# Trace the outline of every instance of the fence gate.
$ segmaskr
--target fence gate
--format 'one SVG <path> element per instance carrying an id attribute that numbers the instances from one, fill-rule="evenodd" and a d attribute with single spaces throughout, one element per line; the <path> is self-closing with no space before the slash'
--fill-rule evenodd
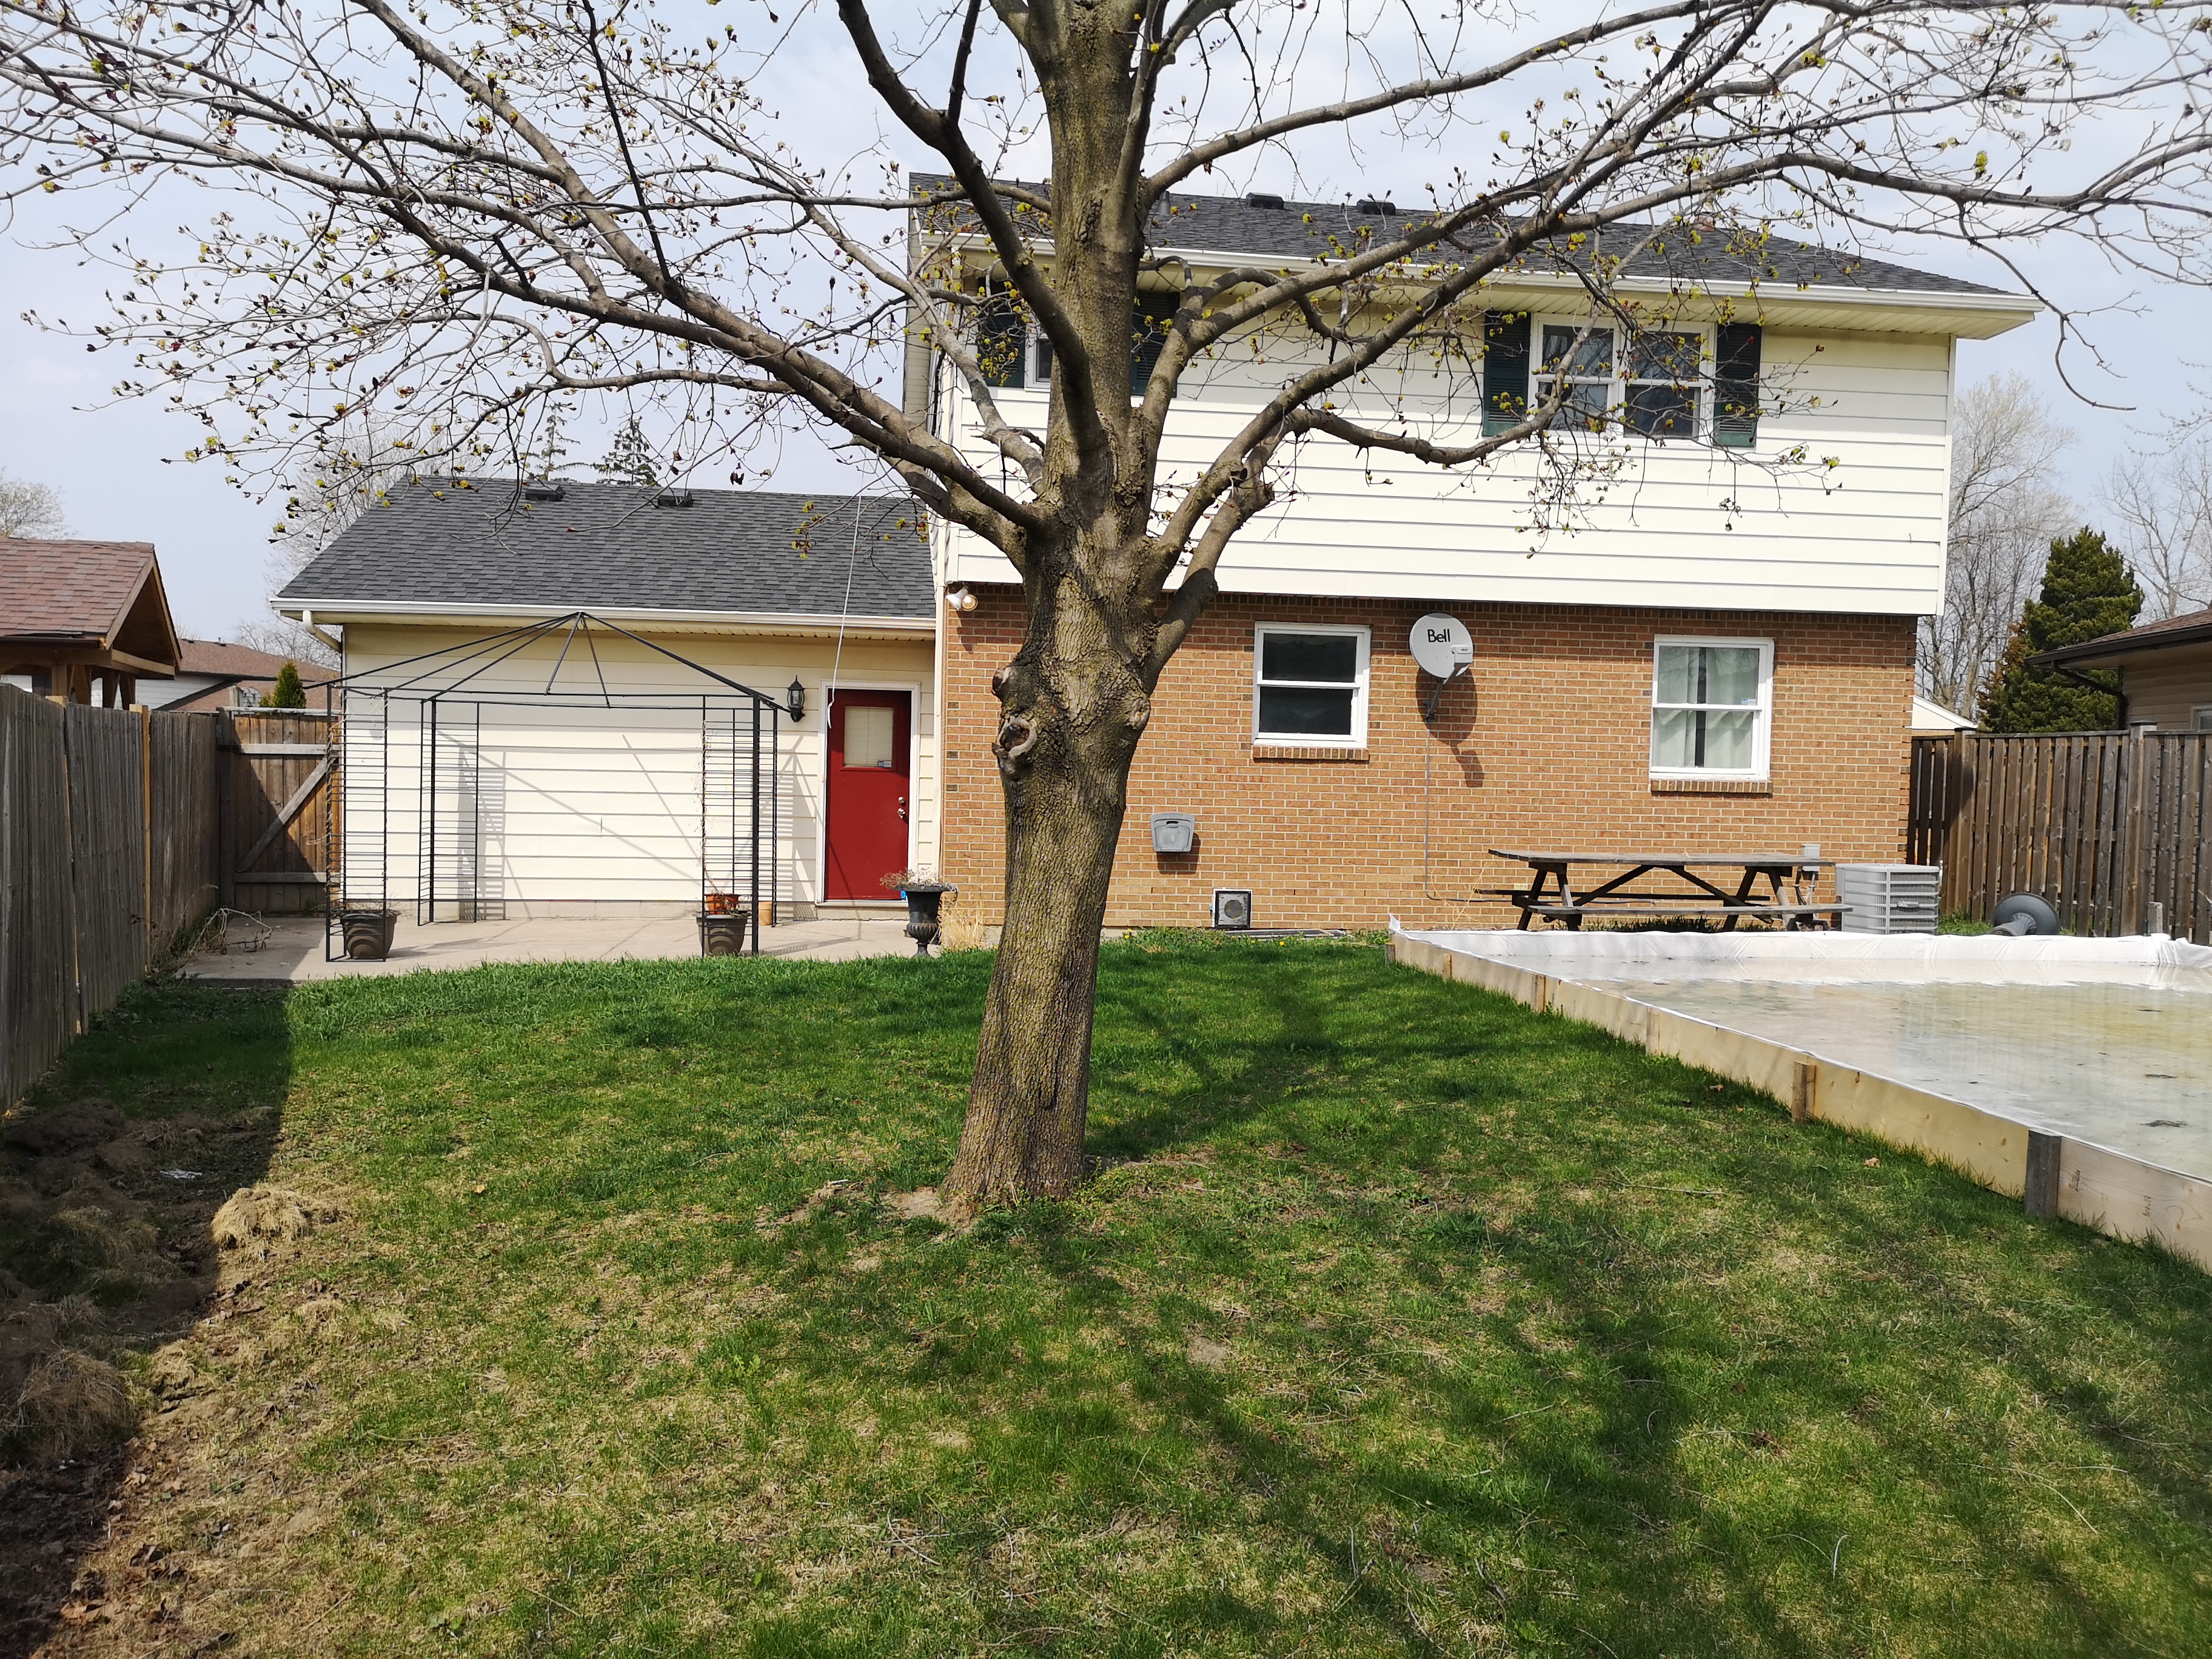
<path id="1" fill-rule="evenodd" d="M 1988 920 L 2002 897 L 2017 891 L 2037 892 L 2053 904 L 2066 928 L 2093 936 L 2156 931 L 2212 944 L 2212 836 L 2206 821 L 2206 793 L 2212 786 L 2212 732 L 2106 732 L 2018 735 L 1969 733 L 1913 739 L 1908 858 L 1943 866 L 1942 909 Z"/>
<path id="2" fill-rule="evenodd" d="M 333 776 L 331 716 L 323 711 L 258 709 L 223 714 L 223 798 L 221 809 L 224 902 L 254 913 L 314 913 L 324 909 L 325 849 L 339 844 L 330 817 L 337 811 Z"/>

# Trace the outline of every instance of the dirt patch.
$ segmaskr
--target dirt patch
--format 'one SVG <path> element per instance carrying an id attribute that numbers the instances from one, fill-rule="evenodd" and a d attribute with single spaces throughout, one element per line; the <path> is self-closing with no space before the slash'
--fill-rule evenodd
<path id="1" fill-rule="evenodd" d="M 187 1332 L 216 1283 L 222 1260 L 210 1225 L 239 1185 L 265 1168 L 269 1123 L 258 1118 L 224 1124 L 194 1114 L 132 1121 L 107 1100 L 89 1097 L 0 1122 L 0 1658 L 32 1652 L 93 1614 L 105 1595 L 97 1573 L 81 1567 L 86 1553 L 112 1528 L 131 1463 L 145 1455 L 140 1426 L 193 1391 L 198 1376 L 179 1342 L 161 1349 L 149 1368 L 135 1360 L 149 1346 Z M 236 1255 L 295 1239 L 331 1210 L 294 1196 L 252 1206 Z"/>

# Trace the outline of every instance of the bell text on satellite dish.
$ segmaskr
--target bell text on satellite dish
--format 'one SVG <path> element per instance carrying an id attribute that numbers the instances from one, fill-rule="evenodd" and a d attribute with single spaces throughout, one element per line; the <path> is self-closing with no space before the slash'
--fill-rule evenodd
<path id="1" fill-rule="evenodd" d="M 1447 680 L 1470 665 L 1474 653 L 1471 633 L 1457 618 L 1442 612 L 1423 615 L 1413 626 L 1409 642 L 1412 653 L 1420 668 L 1436 678 Z"/>

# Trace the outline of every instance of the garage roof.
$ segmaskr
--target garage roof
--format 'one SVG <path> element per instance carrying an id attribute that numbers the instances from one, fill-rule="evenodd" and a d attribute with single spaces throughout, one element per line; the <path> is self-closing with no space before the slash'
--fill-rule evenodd
<path id="1" fill-rule="evenodd" d="M 645 611 L 824 617 L 933 617 L 934 602 L 925 515 L 910 498 L 715 489 L 671 491 L 639 484 L 561 481 L 558 495 L 510 479 L 419 477 L 394 487 L 297 575 L 277 596 L 287 606 L 336 611 L 362 605 L 383 612 L 427 615 L 483 607 L 626 612 Z"/>

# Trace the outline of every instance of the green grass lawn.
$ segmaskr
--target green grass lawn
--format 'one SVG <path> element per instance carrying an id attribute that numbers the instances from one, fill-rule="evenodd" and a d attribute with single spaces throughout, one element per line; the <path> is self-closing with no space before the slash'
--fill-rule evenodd
<path id="1" fill-rule="evenodd" d="M 320 985 L 278 999 L 176 987 L 142 993 L 71 1054 L 47 1098 L 104 1089 L 131 1114 L 282 1112 L 270 1179 L 342 1200 L 348 1217 L 257 1273 L 189 1343 L 203 1386 L 155 1428 L 143 1482 L 107 1555 L 114 1651 L 300 1652 L 622 1655 L 2081 1654 L 2202 1654 L 2212 1606 L 2212 1280 L 2171 1258 L 2048 1223 L 1945 1170 L 1787 1116 L 1772 1101 L 1506 1000 L 1386 965 L 1372 945 L 1162 939 L 1109 946 L 1102 971 L 1091 1144 L 1114 1164 L 1075 1200 L 999 1212 L 954 1239 L 878 1201 L 935 1180 L 951 1158 L 988 957 L 822 965 L 725 961 L 509 968 Z"/>

